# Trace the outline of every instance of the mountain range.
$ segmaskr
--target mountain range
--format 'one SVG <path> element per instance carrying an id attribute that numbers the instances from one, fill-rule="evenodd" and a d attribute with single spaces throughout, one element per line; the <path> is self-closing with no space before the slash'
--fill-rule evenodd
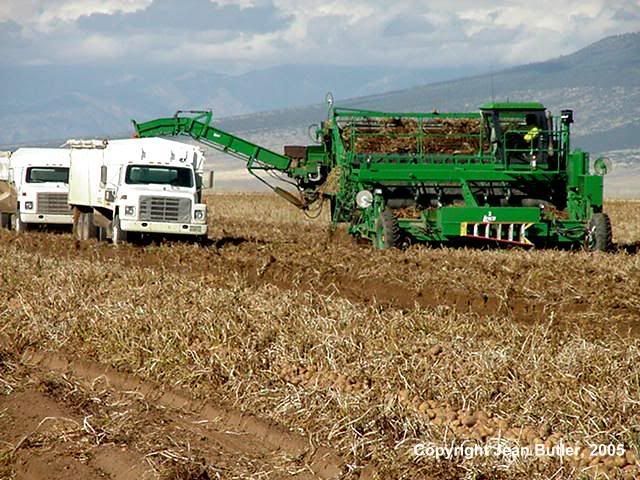
<path id="1" fill-rule="evenodd" d="M 180 109 L 212 109 L 217 117 L 239 114 L 246 114 L 286 107 L 298 107 L 322 101 L 328 89 L 333 90 L 337 98 L 350 98 L 447 79 L 464 76 L 479 70 L 465 67 L 442 69 L 407 69 L 368 67 L 352 67 L 325 65 L 284 65 L 238 74 L 223 74 L 197 67 L 191 70 L 168 66 L 14 66 L 2 65 L 0 69 L 0 86 L 3 96 L 0 106 L 0 146 L 13 146 L 33 142 L 54 142 L 72 137 L 109 136 L 127 133 L 130 119 L 143 119 L 169 115 Z"/>
<path id="2" fill-rule="evenodd" d="M 640 32 L 606 38 L 573 54 L 538 63 L 534 63 L 461 79 L 446 81 L 337 102 L 343 107 L 402 112 L 411 111 L 475 111 L 481 104 L 491 100 L 539 101 L 556 112 L 567 107 L 575 110 L 574 145 L 595 152 L 640 148 Z M 220 128 L 236 131 L 270 130 L 292 128 L 316 122 L 326 117 L 326 105 L 319 104 L 302 108 L 288 109 L 221 119 Z"/>
<path id="3" fill-rule="evenodd" d="M 333 91 L 338 106 L 397 111 L 475 111 L 479 105 L 489 100 L 537 100 L 556 112 L 565 107 L 575 110 L 575 145 L 594 152 L 640 148 L 640 32 L 605 38 L 572 54 L 542 62 L 507 68 L 486 68 L 484 72 L 464 67 L 428 70 L 320 65 L 285 65 L 233 75 L 199 69 L 185 70 L 177 67 L 31 66 L 0 67 L 0 84 L 5 95 L 0 107 L 0 146 L 5 148 L 22 144 L 50 142 L 76 137 L 121 135 L 130 133 L 129 119 L 141 120 L 170 115 L 177 109 L 212 109 L 222 128 L 235 132 L 247 132 L 300 129 L 326 118 L 326 105 L 321 103 L 326 91 Z"/>
<path id="4" fill-rule="evenodd" d="M 0 86 L 5 95 L 0 105 L 0 149 L 10 149 L 22 145 L 58 145 L 68 138 L 127 136 L 131 134 L 130 118 L 142 121 L 171 114 L 179 109 L 213 109 L 219 127 L 237 133 L 265 147 L 281 151 L 282 145 L 309 142 L 306 127 L 327 118 L 327 105 L 321 102 L 327 91 L 333 91 L 337 106 L 388 111 L 476 111 L 479 105 L 490 100 L 539 101 L 556 113 L 565 108 L 574 109 L 573 146 L 610 157 L 618 167 L 607 185 L 608 196 L 640 196 L 640 40 L 640 32 L 605 38 L 572 54 L 545 61 L 508 68 L 460 68 L 428 70 L 320 65 L 285 65 L 233 75 L 198 69 L 189 70 L 167 67 L 96 67 L 65 66 L 0 67 Z M 242 165 L 209 149 L 210 160 L 217 171 L 220 189 L 253 190 L 261 185 L 250 180 Z"/>

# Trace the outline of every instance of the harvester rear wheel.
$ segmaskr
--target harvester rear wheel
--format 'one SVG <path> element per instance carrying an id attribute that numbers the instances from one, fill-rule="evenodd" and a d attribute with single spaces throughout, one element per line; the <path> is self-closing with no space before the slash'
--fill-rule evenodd
<path id="1" fill-rule="evenodd" d="M 610 219 L 608 215 L 603 213 L 595 213 L 589 222 L 586 240 L 586 245 L 589 251 L 609 251 L 612 247 L 612 229 Z"/>
<path id="2" fill-rule="evenodd" d="M 376 223 L 376 242 L 378 248 L 383 249 L 393 248 L 399 246 L 400 240 L 400 230 L 397 218 L 396 218 L 391 209 L 385 208 L 380 214 Z"/>

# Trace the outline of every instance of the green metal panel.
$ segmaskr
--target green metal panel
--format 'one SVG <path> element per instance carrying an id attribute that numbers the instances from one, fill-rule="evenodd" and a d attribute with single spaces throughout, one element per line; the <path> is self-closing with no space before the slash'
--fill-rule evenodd
<path id="1" fill-rule="evenodd" d="M 536 102 L 493 102 L 484 104 L 479 108 L 482 110 L 493 110 L 516 111 L 527 111 L 546 110 L 543 104 Z"/>
<path id="2" fill-rule="evenodd" d="M 588 175 L 584 177 L 584 185 L 585 195 L 589 200 L 591 205 L 595 207 L 602 207 L 603 203 L 603 177 L 599 176 Z"/>
<path id="3" fill-rule="evenodd" d="M 376 182 L 385 183 L 411 184 L 427 182 L 437 182 L 484 181 L 502 182 L 525 181 L 538 181 L 547 182 L 552 180 L 556 175 L 544 171 L 526 172 L 515 170 L 507 170 L 497 169 L 491 165 L 477 165 L 467 168 L 460 165 L 412 165 L 392 164 L 369 165 L 358 170 L 356 175 L 358 180 L 364 183 L 372 183 Z"/>
<path id="4" fill-rule="evenodd" d="M 444 207 L 437 210 L 438 213 L 437 220 L 439 224 L 452 223 L 459 224 L 463 222 L 470 222 L 481 223 L 485 222 L 498 223 L 538 223 L 541 219 L 541 213 L 539 208 L 515 207 Z"/>

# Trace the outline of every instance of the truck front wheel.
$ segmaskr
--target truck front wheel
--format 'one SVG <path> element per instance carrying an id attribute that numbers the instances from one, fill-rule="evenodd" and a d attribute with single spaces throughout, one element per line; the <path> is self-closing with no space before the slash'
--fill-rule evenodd
<path id="1" fill-rule="evenodd" d="M 20 217 L 20 212 L 16 212 L 13 217 L 14 219 L 14 228 L 17 233 L 24 233 L 29 231 L 30 229 L 30 224 L 26 223 L 23 222 Z"/>
<path id="2" fill-rule="evenodd" d="M 200 234 L 202 235 L 198 235 L 194 236 L 194 242 L 199 245 L 202 246 L 206 246 L 208 242 L 208 235 L 206 234 Z"/>
<path id="3" fill-rule="evenodd" d="M 117 245 L 122 244 L 127 242 L 127 232 L 122 230 L 121 228 L 119 215 L 117 214 L 113 217 L 112 230 L 112 244 Z"/>

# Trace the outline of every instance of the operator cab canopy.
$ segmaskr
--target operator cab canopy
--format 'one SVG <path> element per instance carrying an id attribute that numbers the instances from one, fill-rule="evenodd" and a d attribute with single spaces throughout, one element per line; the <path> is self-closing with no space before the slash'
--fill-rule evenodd
<path id="1" fill-rule="evenodd" d="M 518 127 L 523 130 L 529 127 L 534 126 L 542 130 L 548 130 L 546 110 L 542 104 L 537 102 L 494 102 L 485 104 L 480 107 L 481 114 L 486 121 L 496 126 L 502 125 L 502 131 L 505 131 L 505 126 L 512 124 L 511 127 Z"/>
<path id="2" fill-rule="evenodd" d="M 496 155 L 500 156 L 504 155 L 512 164 L 527 163 L 534 157 L 539 162 L 546 162 L 547 155 L 542 152 L 547 147 L 549 133 L 552 128 L 546 109 L 540 102 L 492 102 L 482 105 L 480 109 L 486 135 L 490 138 L 492 151 Z M 536 133 L 528 137 L 527 134 L 534 128 Z"/>

